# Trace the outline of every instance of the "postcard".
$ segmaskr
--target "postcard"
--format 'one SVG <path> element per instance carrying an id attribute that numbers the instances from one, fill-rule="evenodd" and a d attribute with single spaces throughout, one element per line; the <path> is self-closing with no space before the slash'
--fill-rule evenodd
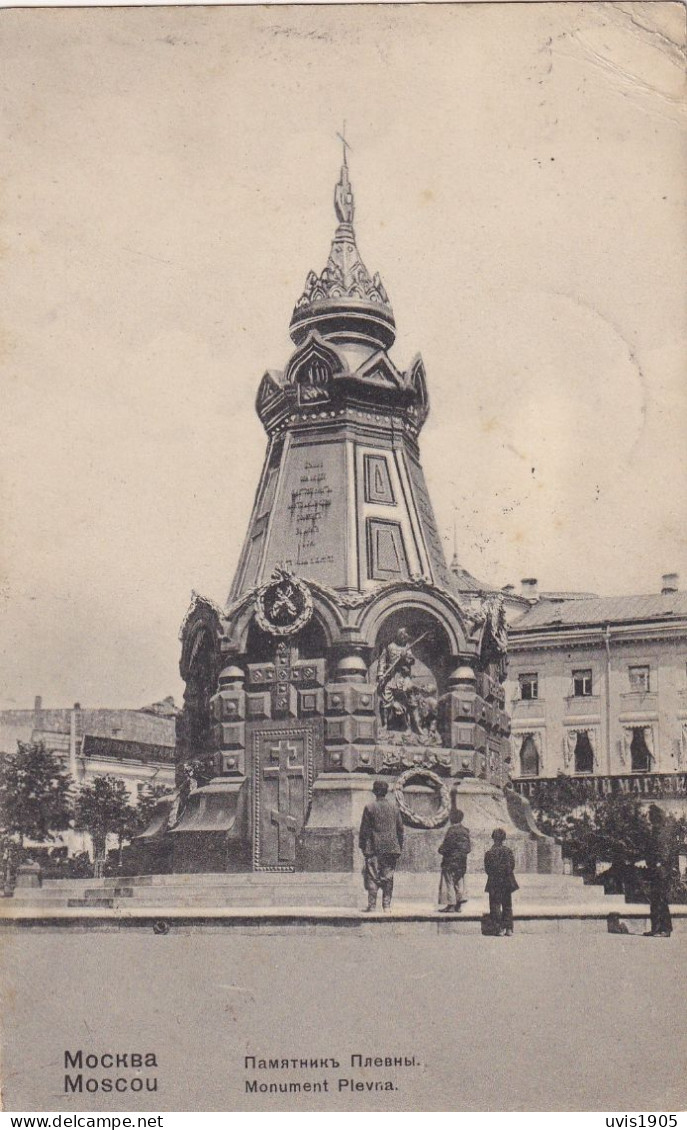
<path id="1" fill-rule="evenodd" d="M 3 9 L 2 150 L 2 681 L 0 765 L 3 1104 L 7 1111 L 674 1111 L 684 1108 L 684 1002 L 687 932 L 687 622 L 685 514 L 685 9 L 678 2 L 486 3 Z"/>

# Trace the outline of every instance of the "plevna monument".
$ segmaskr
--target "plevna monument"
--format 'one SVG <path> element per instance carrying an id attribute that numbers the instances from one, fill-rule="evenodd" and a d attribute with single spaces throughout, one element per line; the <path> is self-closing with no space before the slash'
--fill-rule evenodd
<path id="1" fill-rule="evenodd" d="M 394 315 L 379 274 L 369 274 L 356 246 L 353 197 L 345 147 L 335 198 L 337 225 L 326 265 L 319 275 L 311 271 L 293 312 L 289 331 L 295 347 L 283 371 L 267 370 L 258 387 L 256 409 L 269 440 L 251 517 L 226 608 L 195 593 L 181 630 L 181 671 L 186 687 L 177 733 L 178 799 L 162 806 L 138 845 L 142 871 L 307 873 L 351 878 L 349 901 L 360 897 L 358 826 L 374 777 L 386 777 L 409 827 L 398 876 L 437 872 L 437 849 L 451 804 L 461 808 L 473 836 L 472 868 L 478 867 L 494 826 L 506 827 L 521 872 L 561 873 L 560 848 L 537 830 L 526 802 L 508 788 L 510 720 L 505 711 L 506 627 L 502 597 L 497 593 L 468 611 L 454 591 L 420 460 L 419 437 L 429 411 L 427 379 L 420 355 L 402 372 L 389 355 L 395 339 Z M 427 876 L 426 900 L 433 898 L 435 879 Z M 331 898 L 342 901 L 342 885 Z"/>

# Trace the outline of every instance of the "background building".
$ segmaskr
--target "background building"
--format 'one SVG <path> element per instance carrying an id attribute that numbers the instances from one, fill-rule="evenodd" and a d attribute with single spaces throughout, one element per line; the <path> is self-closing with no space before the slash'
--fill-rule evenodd
<path id="1" fill-rule="evenodd" d="M 518 790 L 533 796 L 538 781 L 563 774 L 594 779 L 600 792 L 622 791 L 659 800 L 683 813 L 687 804 L 687 592 L 679 591 L 677 574 L 665 574 L 660 592 L 647 595 L 602 597 L 585 594 L 537 594 L 535 581 L 524 582 L 532 604 L 510 627 L 507 701 L 512 719 L 512 774 Z"/>
<path id="2" fill-rule="evenodd" d="M 17 742 L 42 742 L 47 749 L 63 757 L 77 786 L 91 783 L 98 776 L 112 775 L 123 781 L 134 804 L 144 784 L 174 786 L 175 722 L 178 711 L 172 698 L 138 709 L 82 708 L 78 702 L 72 708 L 43 708 L 41 697 L 36 696 L 33 709 L 8 710 L 0 711 L 0 755 L 16 751 Z M 71 830 L 61 836 L 59 842 L 68 845 L 70 854 L 85 849 L 85 835 Z"/>

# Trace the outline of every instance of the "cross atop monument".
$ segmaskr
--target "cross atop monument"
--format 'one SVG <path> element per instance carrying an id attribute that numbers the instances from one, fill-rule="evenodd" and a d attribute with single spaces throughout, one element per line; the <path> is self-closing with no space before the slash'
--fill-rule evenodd
<path id="1" fill-rule="evenodd" d="M 351 149 L 352 152 L 352 147 L 346 138 L 346 123 L 344 119 L 342 132 L 340 134 L 337 130 L 337 137 L 341 140 L 343 147 L 343 164 L 347 167 L 347 150 Z"/>

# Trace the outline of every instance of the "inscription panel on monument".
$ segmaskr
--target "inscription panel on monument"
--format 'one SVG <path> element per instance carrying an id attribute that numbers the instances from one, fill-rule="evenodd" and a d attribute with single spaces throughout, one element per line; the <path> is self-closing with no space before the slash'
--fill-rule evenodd
<path id="1" fill-rule="evenodd" d="M 328 585 L 346 584 L 345 466 L 343 446 L 336 444 L 314 444 L 306 447 L 293 446 L 289 453 L 287 469 L 276 499 L 264 574 L 268 575 L 275 566 L 283 563 L 297 574 L 313 577 Z"/>

